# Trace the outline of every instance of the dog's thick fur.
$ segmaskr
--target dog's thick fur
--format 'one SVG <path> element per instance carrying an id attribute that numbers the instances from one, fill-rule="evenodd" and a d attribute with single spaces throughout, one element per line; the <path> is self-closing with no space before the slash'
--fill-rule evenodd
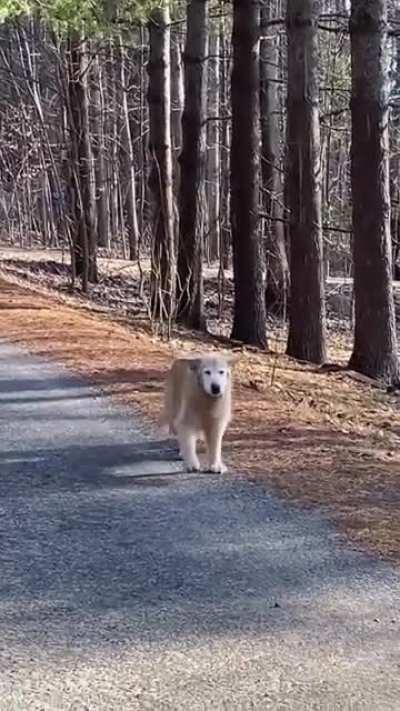
<path id="1" fill-rule="evenodd" d="M 165 395 L 164 424 L 168 424 L 171 433 L 177 436 L 181 455 L 189 471 L 200 471 L 200 465 L 196 450 L 197 442 L 200 438 L 206 443 L 208 454 L 208 465 L 207 470 L 216 473 L 224 473 L 226 468 L 222 460 L 222 442 L 225 431 L 231 418 L 231 370 L 229 358 L 212 354 L 193 358 L 179 358 L 174 361 L 168 375 Z"/>

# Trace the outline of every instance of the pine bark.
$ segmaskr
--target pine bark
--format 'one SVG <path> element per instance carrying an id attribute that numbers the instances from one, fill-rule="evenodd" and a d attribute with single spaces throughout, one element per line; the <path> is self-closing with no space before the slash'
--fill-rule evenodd
<path id="1" fill-rule="evenodd" d="M 179 218 L 178 205 L 180 185 L 180 171 L 179 158 L 182 148 L 182 115 L 184 104 L 184 83 L 180 31 L 176 29 L 171 32 L 171 131 L 173 171 L 174 225 L 175 251 L 177 250 L 179 239 Z"/>
<path id="2" fill-rule="evenodd" d="M 70 142 L 72 154 L 71 167 L 71 187 L 74 217 L 73 236 L 73 247 L 74 269 L 76 275 L 82 278 L 83 291 L 87 291 L 89 282 L 97 282 L 98 278 L 97 270 L 95 222 L 94 214 L 95 204 L 89 113 L 88 82 L 89 59 L 87 44 L 79 35 L 71 35 L 68 42 L 68 113 L 70 133 Z"/>
<path id="3" fill-rule="evenodd" d="M 209 52 L 209 82 L 207 128 L 207 185 L 208 229 L 208 257 L 210 262 L 217 260 L 220 254 L 220 123 L 219 119 L 220 69 L 220 43 L 219 28 L 212 26 L 210 31 Z"/>
<path id="4" fill-rule="evenodd" d="M 114 37 L 110 37 L 108 44 L 109 59 L 108 68 L 108 113 L 109 117 L 108 124 L 108 139 L 109 173 L 108 177 L 109 183 L 109 200 L 110 222 L 111 240 L 117 244 L 121 236 L 121 228 L 119 208 L 119 185 L 120 175 L 119 152 L 120 114 L 120 108 L 118 98 L 118 85 L 117 54 Z"/>
<path id="5" fill-rule="evenodd" d="M 123 47 L 122 37 L 120 36 L 119 43 L 120 53 L 119 51 L 121 90 L 122 120 L 121 133 L 122 162 L 123 174 L 125 179 L 122 187 L 124 194 L 123 204 L 126 212 L 126 226 L 128 235 L 129 251 L 129 260 L 136 260 L 138 255 L 139 233 L 136 197 L 136 179 L 133 147 L 128 100 L 128 88 L 126 72 L 126 59 Z"/>
<path id="6" fill-rule="evenodd" d="M 177 302 L 177 316 L 179 321 L 193 329 L 205 329 L 203 285 L 203 269 L 205 198 L 206 119 L 207 101 L 208 7 L 208 0 L 191 0 L 187 6 L 187 32 L 184 56 L 184 81 L 185 89 L 184 109 L 182 119 L 182 151 L 180 157 L 179 217 L 180 227 L 178 254 Z"/>
<path id="7" fill-rule="evenodd" d="M 182 115 L 184 103 L 184 95 L 183 72 L 179 32 L 175 31 L 171 33 L 171 131 L 174 177 L 173 184 L 177 196 L 179 192 L 180 173 L 179 164 L 179 157 L 182 147 Z"/>
<path id="8" fill-rule="evenodd" d="M 93 63 L 92 106 L 93 141 L 92 143 L 94 159 L 95 181 L 95 193 L 97 216 L 97 237 L 98 245 L 109 250 L 110 246 L 109 214 L 108 191 L 108 187 L 104 133 L 104 97 L 103 74 L 99 55 L 97 53 Z"/>
<path id="9" fill-rule="evenodd" d="M 148 97 L 150 124 L 149 149 L 151 164 L 149 183 L 153 199 L 153 221 L 151 285 L 152 314 L 162 320 L 170 320 L 174 309 L 175 283 L 175 258 L 173 202 L 171 133 L 171 97 L 170 74 L 170 21 L 168 9 L 155 9 L 151 15 L 149 23 L 150 44 Z"/>
<path id="10" fill-rule="evenodd" d="M 259 5 L 253 0 L 233 0 L 233 30 L 232 34 L 233 54 L 233 66 L 231 79 L 232 133 L 230 166 L 231 188 L 231 216 L 234 282 L 235 287 L 232 338 L 250 344 L 263 347 L 267 347 L 265 303 L 265 257 L 260 238 L 259 221 L 259 192 L 260 184 L 259 151 L 260 136 L 259 113 Z"/>
<path id="11" fill-rule="evenodd" d="M 227 46 L 230 46 L 230 42 L 226 38 L 224 32 L 224 24 L 221 20 L 219 32 L 220 36 L 221 63 L 220 70 L 220 90 L 219 103 L 221 116 L 220 149 L 220 162 L 221 166 L 220 181 L 220 264 L 223 269 L 228 269 L 230 260 L 231 250 L 231 233 L 229 216 L 230 214 L 230 136 L 231 136 L 229 115 L 230 113 L 230 98 L 228 72 L 229 70 L 229 59 Z"/>
<path id="12" fill-rule="evenodd" d="M 392 257 L 390 231 L 389 162 L 388 118 L 389 106 L 387 27 L 387 0 L 352 0 L 350 25 L 352 84 L 351 113 L 352 123 L 351 176 L 353 204 L 353 240 L 355 319 L 354 347 L 349 366 L 370 377 L 382 379 L 389 383 L 398 381 L 399 369 L 392 285 Z"/>
<path id="13" fill-rule="evenodd" d="M 279 37 L 275 27 L 268 25 L 273 13 L 269 0 L 263 0 L 261 7 L 260 80 L 261 156 L 262 190 L 262 201 L 263 209 L 268 217 L 265 222 L 266 230 L 265 238 L 266 254 L 266 307 L 273 312 L 285 314 L 289 288 L 289 266 L 285 242 L 283 190 L 280 161 L 280 138 L 279 111 L 280 107 L 278 89 L 279 83 Z"/>
<path id="14" fill-rule="evenodd" d="M 289 329 L 287 351 L 288 355 L 306 361 L 322 364 L 326 358 L 326 329 L 322 239 L 320 133 L 319 123 L 318 48 L 318 29 L 319 3 L 314 0 L 288 0 L 286 20 L 288 43 L 287 147 L 287 194 L 290 217 L 289 233 L 290 237 L 290 277 L 291 281 L 289 317 Z"/>
<path id="15" fill-rule="evenodd" d="M 391 138 L 390 153 L 391 157 L 390 162 L 390 192 L 391 214 L 391 233 L 393 257 L 393 276 L 395 280 L 400 280 L 400 265 L 399 261 L 400 255 L 400 104 L 399 100 L 400 94 L 400 36 L 397 34 L 393 39 L 394 46 L 393 57 L 394 70 L 393 75 L 393 84 L 392 92 L 396 98 L 391 109 L 391 120 L 390 127 Z M 396 7 L 394 13 L 394 17 L 397 25 L 400 25 L 400 7 Z"/>

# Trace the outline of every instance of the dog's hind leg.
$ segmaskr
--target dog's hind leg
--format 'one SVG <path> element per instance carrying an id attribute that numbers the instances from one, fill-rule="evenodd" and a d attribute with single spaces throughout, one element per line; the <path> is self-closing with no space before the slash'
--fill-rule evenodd
<path id="1" fill-rule="evenodd" d="M 208 452 L 208 471 L 215 473 L 224 473 L 228 470 L 222 460 L 222 442 L 224 433 L 224 429 L 220 427 L 213 428 L 210 428 L 206 433 L 206 441 Z"/>
<path id="2" fill-rule="evenodd" d="M 200 471 L 200 463 L 197 456 L 196 447 L 197 439 L 195 434 L 185 428 L 179 428 L 178 435 L 179 446 L 181 455 L 189 471 Z"/>

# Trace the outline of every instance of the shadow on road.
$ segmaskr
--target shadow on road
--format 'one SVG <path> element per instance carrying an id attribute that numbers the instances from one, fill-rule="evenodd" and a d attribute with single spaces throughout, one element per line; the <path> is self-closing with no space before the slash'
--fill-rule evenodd
<path id="1" fill-rule="evenodd" d="M 8 612 L 1 625 L 2 634 L 11 633 L 15 644 L 68 645 L 131 644 L 176 636 L 242 634 L 258 635 L 297 631 L 303 634 L 325 597 L 348 595 L 356 577 L 356 590 L 363 591 L 363 580 L 371 574 L 372 560 L 348 553 L 343 555 L 312 515 L 307 519 L 249 486 L 212 477 L 180 474 L 165 469 L 174 452 L 165 448 L 165 442 L 151 441 L 129 445 L 73 446 L 0 453 L 0 505 L 1 562 L 0 607 Z M 343 618 L 328 607 L 325 611 L 328 637 L 333 623 L 338 631 L 353 624 L 343 610 Z M 151 460 L 156 470 L 146 475 L 139 470 Z M 118 475 L 119 467 L 126 467 L 126 474 Z"/>
<path id="2" fill-rule="evenodd" d="M 351 638 L 351 629 L 366 646 L 375 644 L 379 630 L 370 622 L 377 613 L 367 591 L 379 589 L 379 604 L 385 604 L 385 590 L 379 586 L 383 570 L 388 581 L 388 569 L 370 558 L 342 549 L 334 532 L 315 514 L 305 515 L 271 497 L 261 487 L 229 478 L 179 473 L 173 441 L 143 440 L 124 411 L 91 397 L 76 379 L 42 377 L 0 380 L 0 405 L 3 421 L 0 436 L 0 634 L 4 646 L 46 650 L 52 654 L 71 646 L 82 647 L 149 645 L 155 641 L 191 638 L 270 636 L 289 633 L 308 641 L 317 625 L 319 645 L 333 636 Z M 362 605 L 364 620 L 357 617 L 357 605 Z"/>

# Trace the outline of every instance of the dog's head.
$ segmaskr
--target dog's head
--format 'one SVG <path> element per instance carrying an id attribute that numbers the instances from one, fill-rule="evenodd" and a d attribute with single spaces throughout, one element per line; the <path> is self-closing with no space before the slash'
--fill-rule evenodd
<path id="1" fill-rule="evenodd" d="M 228 357 L 217 356 L 210 356 L 193 359 L 190 364 L 191 370 L 195 372 L 197 376 L 199 384 L 204 393 L 213 398 L 220 398 L 226 393 L 228 385 L 230 381 L 230 375 L 231 367 Z"/>

